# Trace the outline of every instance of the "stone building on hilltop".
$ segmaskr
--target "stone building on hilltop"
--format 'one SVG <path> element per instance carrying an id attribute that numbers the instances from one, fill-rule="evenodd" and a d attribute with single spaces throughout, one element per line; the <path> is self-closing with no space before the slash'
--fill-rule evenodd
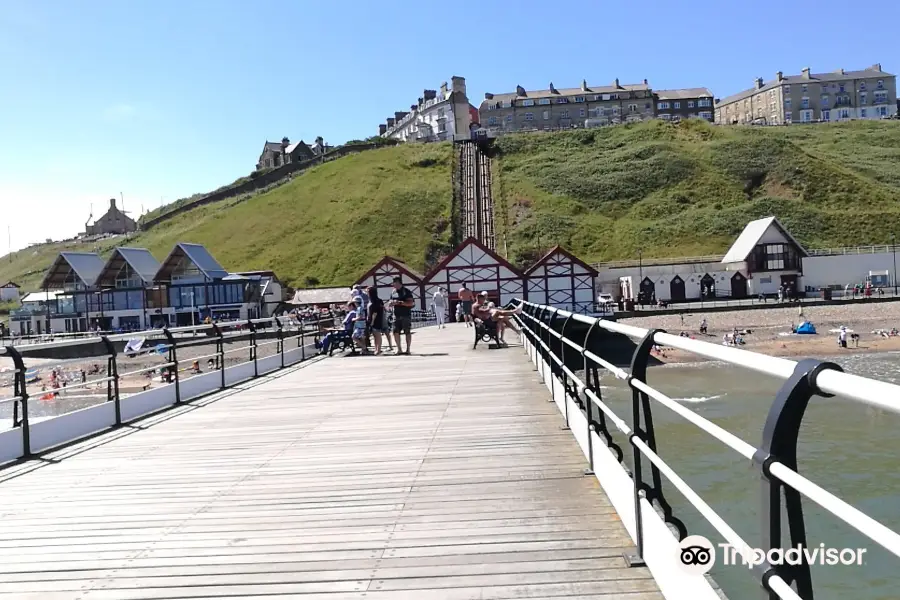
<path id="1" fill-rule="evenodd" d="M 316 138 L 314 145 L 309 145 L 302 141 L 291 143 L 289 138 L 285 137 L 279 142 L 272 142 L 266 141 L 258 162 L 256 166 L 257 170 L 264 169 L 277 168 L 287 164 L 310 160 L 325 153 L 329 149 L 321 136 Z"/>
<path id="2" fill-rule="evenodd" d="M 110 199 L 110 207 L 106 213 L 91 224 L 90 219 L 86 225 L 86 235 L 113 234 L 121 234 L 133 232 L 137 230 L 136 222 L 132 219 L 123 211 L 117 208 L 115 198 Z"/>

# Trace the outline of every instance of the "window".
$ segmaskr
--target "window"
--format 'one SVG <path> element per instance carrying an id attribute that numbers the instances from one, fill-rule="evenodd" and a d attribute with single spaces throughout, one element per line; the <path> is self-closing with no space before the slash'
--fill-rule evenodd
<path id="1" fill-rule="evenodd" d="M 548 98 L 542 98 L 544 99 L 539 99 L 538 102 L 539 105 L 549 105 L 551 104 L 551 100 Z"/>
<path id="2" fill-rule="evenodd" d="M 689 100 L 687 104 L 688 108 L 694 108 L 695 106 L 695 101 L 691 100 Z"/>
<path id="3" fill-rule="evenodd" d="M 579 109 L 579 117 L 583 117 L 582 118 L 586 116 L 586 111 L 584 108 L 580 108 L 582 109 Z"/>
<path id="4" fill-rule="evenodd" d="M 859 83 L 859 90 L 861 91 L 865 91 L 866 89 L 866 84 L 864 81 Z"/>
<path id="5" fill-rule="evenodd" d="M 439 108 L 438 111 L 438 119 L 446 118 L 445 117 L 445 109 L 443 108 Z"/>
<path id="6" fill-rule="evenodd" d="M 845 84 L 841 83 L 840 85 L 839 83 L 839 91 L 840 93 L 844 93 L 845 91 Z"/>
<path id="7" fill-rule="evenodd" d="M 635 104 L 630 104 L 629 107 L 629 112 L 633 112 L 631 113 L 637 112 L 638 108 L 639 107 Z"/>
<path id="8" fill-rule="evenodd" d="M 550 112 L 549 110 L 546 110 L 542 111 L 542 116 L 543 120 L 549 120 L 550 118 Z"/>
<path id="9" fill-rule="evenodd" d="M 446 122 L 447 121 L 443 121 L 438 124 L 438 132 L 440 133 L 444 133 L 447 131 Z"/>
<path id="10" fill-rule="evenodd" d="M 659 114 L 659 118 L 663 120 L 667 120 L 667 121 L 671 119 L 671 115 L 669 114 Z"/>
<path id="11" fill-rule="evenodd" d="M 792 103 L 790 97 L 786 97 L 785 99 L 784 97 L 784 103 L 785 107 L 790 108 Z"/>
<path id="12" fill-rule="evenodd" d="M 700 118 L 708 120 L 712 120 L 713 118 L 713 113 L 710 111 L 702 111 L 698 114 Z"/>
<path id="13" fill-rule="evenodd" d="M 710 98 L 703 98 L 698 101 L 698 106 L 701 107 L 710 107 L 712 106 L 712 102 Z"/>
<path id="14" fill-rule="evenodd" d="M 581 103 L 585 102 L 585 97 L 583 96 L 576 96 L 574 100 L 575 100 L 576 103 Z"/>
<path id="15" fill-rule="evenodd" d="M 569 117 L 569 112 L 566 110 L 562 110 L 559 115 L 561 119 L 568 119 Z"/>
<path id="16" fill-rule="evenodd" d="M 887 116 L 888 112 L 887 107 L 883 106 L 879 107 L 877 107 L 877 114 L 880 116 Z"/>
<path id="17" fill-rule="evenodd" d="M 495 110 L 496 106 L 492 104 L 487 106 L 487 110 L 490 111 Z"/>
<path id="18" fill-rule="evenodd" d="M 883 92 L 875 92 L 874 99 L 874 103 L 877 104 L 887 103 L 887 91 Z"/>
<path id="19" fill-rule="evenodd" d="M 792 123 L 792 116 L 790 113 L 786 113 L 788 114 L 785 114 L 784 122 L 789 124 Z"/>
<path id="20" fill-rule="evenodd" d="M 867 94 L 864 92 L 860 94 L 860 104 L 863 105 L 867 103 Z"/>
<path id="21" fill-rule="evenodd" d="M 502 102 L 502 107 L 505 108 L 511 108 L 512 104 L 512 102 L 508 100 Z"/>
<path id="22" fill-rule="evenodd" d="M 658 109 L 662 110 L 667 109 L 669 109 L 669 102 L 659 102 L 658 105 Z"/>
<path id="23" fill-rule="evenodd" d="M 533 113 L 532 113 L 528 112 L 530 113 L 525 113 L 525 117 L 524 117 L 526 121 L 531 121 L 535 118 L 534 117 Z"/>
<path id="24" fill-rule="evenodd" d="M 789 84 L 783 86 L 783 91 L 786 95 L 791 93 L 791 87 Z"/>
<path id="25" fill-rule="evenodd" d="M 808 91 L 808 85 L 806 84 L 802 84 L 801 89 L 802 92 L 805 93 Z"/>
<path id="26" fill-rule="evenodd" d="M 513 115 L 507 115 L 506 120 L 508 122 L 512 122 L 513 120 Z"/>
<path id="27" fill-rule="evenodd" d="M 680 101 L 675 101 L 673 107 L 675 109 L 679 109 L 681 108 L 681 104 Z"/>
<path id="28" fill-rule="evenodd" d="M 497 123 L 497 118 L 495 117 L 489 117 L 488 120 L 488 124 L 491 125 L 496 125 Z"/>
<path id="29" fill-rule="evenodd" d="M 823 95 L 821 98 L 821 106 L 824 108 L 828 107 L 830 99 L 828 95 Z"/>
<path id="30" fill-rule="evenodd" d="M 528 99 L 522 101 L 522 106 L 534 106 L 534 100 Z"/>
<path id="31" fill-rule="evenodd" d="M 770 271 L 784 270 L 788 253 L 786 244 L 766 244 L 763 251 L 765 270 Z"/>
<path id="32" fill-rule="evenodd" d="M 884 80 L 878 80 L 877 83 L 877 89 L 879 90 L 883 90 L 884 88 Z"/>
<path id="33" fill-rule="evenodd" d="M 801 111 L 801 120 L 804 122 L 811 122 L 813 119 L 813 111 L 811 110 L 803 110 L 805 111 Z"/>
<path id="34" fill-rule="evenodd" d="M 809 107 L 809 99 L 808 97 L 805 97 L 801 98 L 801 108 L 804 109 L 808 109 Z"/>
<path id="35" fill-rule="evenodd" d="M 823 108 L 822 113 L 822 120 L 825 121 L 830 121 L 830 110 L 824 110 Z"/>
<path id="36" fill-rule="evenodd" d="M 861 108 L 860 111 L 860 117 L 863 118 L 867 118 L 867 109 L 865 108 Z"/>
<path id="37" fill-rule="evenodd" d="M 847 109 L 842 109 L 838 112 L 840 120 L 841 119 L 848 119 L 849 117 L 849 110 Z"/>
<path id="38" fill-rule="evenodd" d="M 556 103 L 559 104 L 563 104 L 568 103 L 568 98 L 564 97 L 561 97 L 556 99 Z"/>

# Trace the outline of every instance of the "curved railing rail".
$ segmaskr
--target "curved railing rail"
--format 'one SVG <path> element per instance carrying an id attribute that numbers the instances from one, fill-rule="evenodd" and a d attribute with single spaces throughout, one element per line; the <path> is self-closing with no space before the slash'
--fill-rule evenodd
<path id="1" fill-rule="evenodd" d="M 678 336 L 586 316 L 518 300 L 524 311 L 516 317 L 522 326 L 524 345 L 539 366 L 542 378 L 552 377 L 561 385 L 567 398 L 580 408 L 586 418 L 588 447 L 593 434 L 605 443 L 620 464 L 624 459 L 623 451 L 613 442 L 609 424 L 627 437 L 633 453 L 632 487 L 635 511 L 637 556 L 631 562 L 642 562 L 645 549 L 640 503 L 643 499 L 660 508 L 666 522 L 679 532 L 679 541 L 688 535 L 685 526 L 673 514 L 663 492 L 663 477 L 685 497 L 720 535 L 750 564 L 756 562 L 752 556 L 753 548 L 660 457 L 654 432 L 651 399 L 670 410 L 754 464 L 762 474 L 761 550 L 807 547 L 803 505 L 804 497 L 900 558 L 900 535 L 800 474 L 797 465 L 797 438 L 807 404 L 814 395 L 829 397 L 834 395 L 900 414 L 900 386 L 845 373 L 837 364 L 809 359 L 798 362 Z M 647 368 L 654 345 L 676 348 L 713 360 L 721 361 L 784 380 L 769 410 L 759 446 L 750 444 L 687 408 L 645 382 Z M 754 570 L 769 598 L 812 600 L 814 591 L 809 566 L 804 555 L 802 565 L 773 565 L 765 560 Z M 623 335 L 638 342 L 628 370 L 616 366 L 590 349 L 601 331 Z M 631 424 L 614 412 L 601 398 L 598 370 L 602 368 L 627 384 L 632 392 Z M 645 458 L 650 464 L 650 477 L 646 479 L 642 464 Z M 594 455 L 590 447 L 587 452 L 593 473 Z M 579 322 L 579 336 L 574 336 L 572 325 Z M 785 546 L 782 533 L 788 533 L 791 543 Z M 782 508 L 787 516 L 786 528 L 782 520 Z M 565 421 L 569 424 L 568 401 Z M 573 359 L 580 366 L 572 370 Z"/>

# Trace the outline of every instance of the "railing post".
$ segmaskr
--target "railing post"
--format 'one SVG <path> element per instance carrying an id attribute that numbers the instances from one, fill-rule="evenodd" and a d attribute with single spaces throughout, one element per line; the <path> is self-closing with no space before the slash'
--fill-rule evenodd
<path id="1" fill-rule="evenodd" d="M 542 382 L 546 379 L 544 374 L 545 368 L 543 364 L 546 360 L 545 351 L 542 344 L 538 343 L 536 346 L 536 350 L 540 358 L 536 367 Z M 546 307 L 542 306 L 537 317 L 538 322 L 536 325 L 536 336 L 538 342 L 543 342 L 543 337 L 542 333 L 544 321 L 544 314 L 546 311 Z"/>
<path id="2" fill-rule="evenodd" d="M 105 346 L 108 353 L 107 386 L 107 401 L 113 401 L 115 413 L 115 425 L 118 426 L 122 424 L 121 415 L 121 408 L 119 386 L 119 380 L 117 368 L 117 352 L 113 343 L 104 335 L 101 340 Z"/>
<path id="3" fill-rule="evenodd" d="M 212 323 L 213 331 L 217 337 L 216 342 L 216 355 L 217 367 L 220 372 L 220 386 L 222 390 L 226 387 L 225 376 L 225 365 L 224 342 L 224 337 L 223 333 L 216 323 Z"/>
<path id="4" fill-rule="evenodd" d="M 569 430 L 568 398 L 568 394 L 577 395 L 578 391 L 573 381 L 572 386 L 575 390 L 574 394 L 570 391 L 570 384 L 568 375 L 564 369 L 562 369 L 562 377 L 564 392 L 564 411 L 565 425 L 560 429 Z M 566 363 L 566 349 L 567 345 L 564 340 L 566 339 L 566 330 L 572 318 L 571 314 L 563 323 L 560 334 L 562 339 L 561 348 L 561 359 L 563 366 L 568 367 Z"/>
<path id="5" fill-rule="evenodd" d="M 258 364 L 257 359 L 258 349 L 256 335 L 256 325 L 249 319 L 247 323 L 250 330 L 250 347 L 251 357 L 254 367 L 254 378 L 258 377 Z"/>
<path id="6" fill-rule="evenodd" d="M 555 386 L 553 382 L 553 377 L 561 375 L 561 371 L 552 359 L 553 349 L 553 343 L 552 326 L 558 315 L 556 310 L 552 310 L 547 325 L 547 339 L 546 343 L 547 347 L 547 363 L 550 373 L 550 387 L 551 395 L 550 402 L 555 402 Z"/>
<path id="7" fill-rule="evenodd" d="M 15 370 L 14 379 L 14 397 L 20 398 L 13 404 L 13 427 L 22 427 L 23 458 L 27 458 L 31 456 L 30 442 L 30 428 L 28 412 L 28 397 L 26 385 L 26 370 L 23 358 L 13 345 L 6 346 L 6 353 L 12 358 Z M 19 408 L 21 404 L 21 420 L 19 417 Z"/>
<path id="8" fill-rule="evenodd" d="M 301 350 L 301 362 L 305 361 L 305 327 L 304 322 L 302 316 L 298 319 L 300 331 L 300 335 L 298 338 L 298 344 Z M 317 314 L 316 318 L 317 330 L 318 332 L 319 315 Z"/>
<path id="9" fill-rule="evenodd" d="M 592 429 L 592 410 L 593 402 L 589 395 L 585 394 L 585 399 L 584 403 L 587 423 L 587 438 L 589 465 L 589 469 L 585 470 L 585 475 L 594 475 L 594 467 L 593 446 L 591 433 Z M 597 324 L 596 320 L 589 326 L 582 344 L 582 354 L 584 371 L 586 378 L 589 377 L 590 370 L 586 353 L 590 336 Z"/>
<path id="10" fill-rule="evenodd" d="M 176 404 L 181 403 L 179 366 L 177 356 L 176 343 L 174 337 L 167 327 L 164 327 L 162 331 L 166 338 L 169 345 L 169 349 L 168 362 L 173 364 L 168 368 L 174 370 L 175 400 Z"/>
<path id="11" fill-rule="evenodd" d="M 280 363 L 282 370 L 285 366 L 284 358 L 284 340 L 282 323 L 277 317 L 273 317 L 275 323 L 277 327 L 277 334 L 278 342 L 276 345 L 276 350 L 280 355 Z"/>
<path id="12" fill-rule="evenodd" d="M 838 364 L 809 359 L 805 359 L 797 364 L 792 375 L 780 388 L 770 409 L 764 426 L 762 443 L 752 459 L 760 468 L 762 476 L 762 500 L 761 515 L 762 549 L 766 552 L 774 548 L 783 548 L 782 513 L 782 492 L 787 516 L 792 548 L 807 547 L 806 532 L 800 493 L 784 484 L 769 472 L 773 462 L 778 462 L 797 472 L 797 444 L 800 427 L 808 404 L 813 396 L 833 397 L 820 391 L 816 384 L 817 377 L 824 370 L 844 371 Z M 790 585 L 795 582 L 799 596 L 805 600 L 813 600 L 813 591 L 810 570 L 806 555 L 802 551 L 800 564 L 773 566 L 765 563 L 757 567 L 764 587 L 771 600 L 779 597 L 769 586 L 768 582 L 772 575 L 779 575 Z"/>
<path id="13" fill-rule="evenodd" d="M 662 509 L 665 521 L 675 526 L 679 533 L 679 540 L 684 539 L 688 533 L 683 523 L 673 516 L 671 507 L 665 499 L 662 490 L 662 479 L 657 467 L 651 463 L 651 472 L 652 486 L 645 483 L 643 479 L 641 450 L 633 443 L 634 438 L 641 439 L 655 454 L 657 450 L 649 396 L 635 388 L 632 382 L 636 380 L 647 384 L 647 369 L 654 344 L 655 333 L 664 333 L 663 329 L 650 329 L 638 345 L 632 356 L 630 372 L 627 381 L 632 390 L 632 433 L 628 438 L 633 450 L 633 492 L 637 539 L 637 556 L 626 555 L 626 560 L 630 566 L 644 566 L 643 551 L 644 547 L 642 514 L 640 501 L 643 496 L 652 504 L 655 500 Z"/>

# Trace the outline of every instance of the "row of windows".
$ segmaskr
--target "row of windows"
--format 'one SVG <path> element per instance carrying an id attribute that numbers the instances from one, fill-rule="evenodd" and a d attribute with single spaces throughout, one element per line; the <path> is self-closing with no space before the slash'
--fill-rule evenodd
<path id="1" fill-rule="evenodd" d="M 142 310 L 144 306 L 144 295 L 142 290 L 133 290 L 129 291 L 113 291 L 63 296 L 57 297 L 57 312 L 61 314 L 108 312 L 116 310 Z M 180 286 L 169 288 L 169 306 L 176 308 L 206 306 L 206 292 L 208 288 L 211 305 L 229 304 L 239 304 L 244 302 L 244 284 L 234 283 L 232 284 L 211 284 L 207 286 Z M 148 308 L 150 304 L 148 296 Z"/>
<path id="2" fill-rule="evenodd" d="M 696 101 L 692 100 L 688 100 L 686 105 L 689 109 L 697 107 L 712 107 L 712 100 L 709 98 L 702 98 Z M 671 105 L 669 101 L 661 101 L 657 104 L 658 109 L 670 109 L 670 105 L 672 109 L 681 109 L 681 101 L 671 101 Z"/>
<path id="3" fill-rule="evenodd" d="M 837 88 L 840 93 L 844 93 L 847 86 L 843 82 L 838 84 L 830 84 L 832 89 Z M 876 85 L 876 90 L 884 90 L 884 80 L 877 80 Z M 858 88 L 860 92 L 866 91 L 867 86 L 865 81 L 861 81 Z M 783 88 L 785 94 L 790 94 L 792 89 L 790 84 L 785 84 Z M 801 89 L 804 93 L 808 91 L 808 84 L 801 84 Z M 820 84 L 823 89 L 827 89 L 829 86 L 828 82 Z"/>
<path id="4" fill-rule="evenodd" d="M 488 105 L 486 109 L 493 110 L 500 108 L 511 108 L 515 105 L 528 107 L 537 105 L 564 104 L 572 102 L 578 103 L 604 101 L 614 101 L 622 99 L 626 100 L 632 98 L 646 98 L 647 92 L 637 92 L 618 94 L 619 93 L 590 95 L 582 95 L 571 97 L 560 96 L 553 99 L 547 98 L 542 98 L 535 101 L 534 99 L 508 100 Z"/>

